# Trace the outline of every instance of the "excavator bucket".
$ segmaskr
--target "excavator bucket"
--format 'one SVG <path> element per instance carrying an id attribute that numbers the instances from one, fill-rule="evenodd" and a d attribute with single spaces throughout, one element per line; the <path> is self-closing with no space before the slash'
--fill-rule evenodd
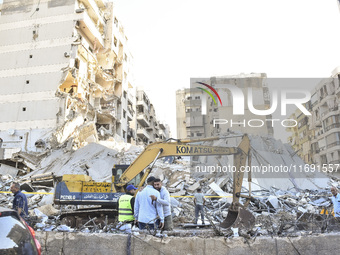
<path id="1" fill-rule="evenodd" d="M 255 223 L 255 218 L 252 213 L 245 209 L 240 207 L 237 211 L 233 211 L 229 210 L 227 217 L 221 224 L 220 227 L 223 228 L 229 228 L 231 227 L 236 228 L 249 229 L 253 227 Z"/>

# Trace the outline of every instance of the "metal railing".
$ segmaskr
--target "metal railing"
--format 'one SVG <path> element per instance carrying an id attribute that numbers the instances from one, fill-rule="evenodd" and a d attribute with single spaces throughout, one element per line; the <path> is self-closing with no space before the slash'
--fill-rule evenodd
<path id="1" fill-rule="evenodd" d="M 336 123 L 332 124 L 328 126 L 325 128 L 325 132 L 326 132 L 332 129 L 336 128 L 340 128 L 340 123 Z"/>
<path id="2" fill-rule="evenodd" d="M 328 145 L 327 147 L 330 148 L 335 146 L 340 145 L 340 141 L 335 141 L 337 142 L 334 142 Z"/>

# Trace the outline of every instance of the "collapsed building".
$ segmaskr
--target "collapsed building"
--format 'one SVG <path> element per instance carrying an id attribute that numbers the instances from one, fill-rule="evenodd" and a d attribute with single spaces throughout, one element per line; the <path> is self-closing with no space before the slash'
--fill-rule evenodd
<path id="1" fill-rule="evenodd" d="M 5 1 L 1 6 L 0 29 L 0 82 L 1 86 L 0 97 L 0 159 L 13 161 L 8 165 L 25 169 L 32 167 L 42 158 L 36 158 L 50 149 L 65 146 L 69 149 L 77 149 L 88 143 L 115 137 L 129 143 L 137 143 L 144 144 L 169 137 L 168 125 L 164 124 L 155 132 L 155 136 L 146 140 L 140 139 L 137 128 L 136 97 L 136 88 L 133 77 L 133 58 L 128 47 L 128 39 L 124 33 L 124 29 L 115 12 L 113 3 L 101 0 L 25 1 Z M 150 126 L 144 125 L 142 131 Z"/>
<path id="2" fill-rule="evenodd" d="M 78 150 L 65 153 L 63 149 L 55 151 L 41 161 L 36 170 L 24 176 L 19 177 L 7 175 L 2 175 L 1 187 L 3 191 L 9 190 L 9 184 L 15 179 L 26 185 L 30 191 L 50 192 L 50 195 L 38 195 L 30 196 L 30 203 L 31 209 L 38 209 L 49 216 L 59 216 L 60 208 L 53 206 L 53 184 L 56 179 L 68 174 L 86 174 L 96 181 L 111 182 L 112 172 L 112 166 L 116 164 L 131 164 L 142 151 L 141 147 L 122 142 L 110 141 L 96 143 L 91 143 Z M 275 221 L 278 225 L 282 217 L 286 219 L 288 224 L 297 224 L 297 214 L 319 214 L 323 208 L 327 208 L 331 205 L 328 199 L 329 193 L 328 186 L 338 186 L 340 182 L 335 178 L 331 179 L 325 174 L 310 172 L 265 172 L 252 173 L 252 182 L 248 185 L 248 176 L 245 175 L 242 191 L 247 193 L 250 186 L 253 195 L 258 201 L 250 203 L 250 208 L 257 219 L 257 226 L 263 228 L 263 233 L 268 233 L 268 221 Z M 194 208 L 191 196 L 196 192 L 197 188 L 201 187 L 209 200 L 207 207 L 207 217 L 216 224 L 223 221 L 226 216 L 228 207 L 231 203 L 233 190 L 232 185 L 233 181 L 232 172 L 224 171 L 197 171 L 196 166 L 200 164 L 215 166 L 233 165 L 231 156 L 203 156 L 195 160 L 188 158 L 176 159 L 171 163 L 167 160 L 158 160 L 151 172 L 152 175 L 160 178 L 171 194 L 172 211 L 177 228 L 184 223 L 191 223 L 194 219 Z M 302 160 L 296 155 L 291 154 L 291 148 L 272 138 L 251 136 L 252 166 L 265 165 L 264 161 L 269 161 L 271 166 L 276 167 L 281 165 L 283 160 L 288 165 L 292 164 L 297 165 L 303 164 Z M 233 146 L 233 142 L 226 144 L 226 139 L 222 139 L 208 142 L 204 144 L 228 147 Z M 58 224 L 53 220 L 49 225 L 38 225 L 41 230 L 57 230 Z M 10 205 L 10 200 L 6 194 L 1 194 L 1 205 Z M 111 231 L 117 231 L 113 226 Z M 231 139 L 237 141 L 239 137 Z M 277 212 L 279 217 L 275 218 Z M 213 196 L 210 200 L 209 196 Z"/>

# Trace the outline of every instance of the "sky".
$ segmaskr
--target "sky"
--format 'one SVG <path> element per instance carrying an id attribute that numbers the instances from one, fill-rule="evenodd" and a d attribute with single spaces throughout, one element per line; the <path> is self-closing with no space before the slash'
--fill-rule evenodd
<path id="1" fill-rule="evenodd" d="M 269 78 L 289 78 L 287 77 L 316 78 L 329 77 L 334 69 L 340 65 L 339 37 L 340 17 L 337 0 L 288 0 L 284 1 L 272 0 L 173 0 L 169 1 L 153 0 L 114 0 L 117 16 L 122 21 L 134 59 L 134 67 L 135 85 L 144 88 L 155 107 L 158 119 L 163 120 L 170 125 L 172 136 L 176 138 L 176 107 L 175 100 L 176 90 L 190 86 L 190 77 L 206 77 L 238 74 L 243 73 L 266 73 Z"/>

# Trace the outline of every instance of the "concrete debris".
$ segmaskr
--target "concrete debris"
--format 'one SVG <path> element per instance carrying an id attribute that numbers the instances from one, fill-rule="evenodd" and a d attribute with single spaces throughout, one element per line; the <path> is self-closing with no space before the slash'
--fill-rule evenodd
<path id="1" fill-rule="evenodd" d="M 53 205 L 53 195 L 49 194 L 54 192 L 53 184 L 65 174 L 86 174 L 96 181 L 111 181 L 113 164 L 131 164 L 144 148 L 114 140 L 109 140 L 104 142 L 90 143 L 75 151 L 63 148 L 49 152 L 34 168 L 32 172 L 13 171 L 13 167 L 0 167 L 0 191 L 9 191 L 11 183 L 15 180 L 25 184 L 36 194 L 27 194 L 29 206 L 30 215 L 38 218 L 33 227 L 38 230 L 49 231 L 96 233 L 114 233 L 129 232 L 138 233 L 138 229 L 128 226 L 117 226 L 117 222 L 112 223 L 98 224 L 94 218 L 79 228 L 71 228 L 63 224 L 59 217 L 61 211 L 67 211 L 76 207 L 71 205 L 60 207 Z M 316 233 L 330 231 L 326 221 L 331 218 L 320 214 L 322 210 L 331 208 L 329 186 L 340 186 L 339 178 L 307 173 L 304 178 L 293 174 L 285 174 L 277 178 L 255 175 L 251 187 L 255 201 L 249 203 L 248 210 L 254 214 L 256 221 L 254 229 L 248 233 L 243 233 L 241 229 L 223 232 L 226 237 L 238 236 L 253 237 L 260 235 L 286 235 L 296 233 L 301 230 Z M 228 173 L 198 173 L 194 171 L 190 161 L 186 156 L 172 162 L 160 160 L 156 163 L 150 174 L 160 178 L 172 197 L 171 202 L 172 213 L 175 229 L 172 234 L 177 235 L 181 224 L 193 223 L 195 219 L 195 210 L 193 202 L 193 196 L 199 187 L 208 199 L 205 207 L 206 219 L 210 226 L 217 226 L 228 216 L 228 209 L 232 201 L 232 175 Z M 289 147 L 271 138 L 253 137 L 251 141 L 252 149 L 252 165 L 259 166 L 266 162 L 275 165 L 303 164 L 302 160 L 295 155 L 291 154 Z M 208 165 L 232 164 L 232 157 L 225 156 L 221 157 L 204 157 L 201 163 Z M 12 194 L 0 193 L 0 206 L 11 207 L 13 198 Z M 246 178 L 241 192 L 247 194 L 249 187 Z M 310 215 L 319 225 L 311 225 L 305 215 Z M 211 140 L 207 145 L 221 145 L 226 143 Z M 246 201 L 241 197 L 241 204 Z M 230 142 L 228 146 L 234 144 Z"/>
<path id="2" fill-rule="evenodd" d="M 196 183 L 188 187 L 187 190 L 188 192 L 192 192 L 191 193 L 196 191 L 196 189 L 200 187 L 200 183 L 198 182 L 196 182 Z"/>
<path id="3" fill-rule="evenodd" d="M 227 193 L 222 190 L 215 182 L 212 182 L 209 186 L 217 195 L 223 197 L 227 197 L 226 201 L 229 203 L 233 202 L 232 201 L 232 195 L 231 193 Z"/>
<path id="4" fill-rule="evenodd" d="M 60 214 L 60 210 L 55 209 L 52 204 L 47 204 L 37 208 L 37 210 L 38 210 L 44 214 L 48 216 L 56 216 Z"/>

